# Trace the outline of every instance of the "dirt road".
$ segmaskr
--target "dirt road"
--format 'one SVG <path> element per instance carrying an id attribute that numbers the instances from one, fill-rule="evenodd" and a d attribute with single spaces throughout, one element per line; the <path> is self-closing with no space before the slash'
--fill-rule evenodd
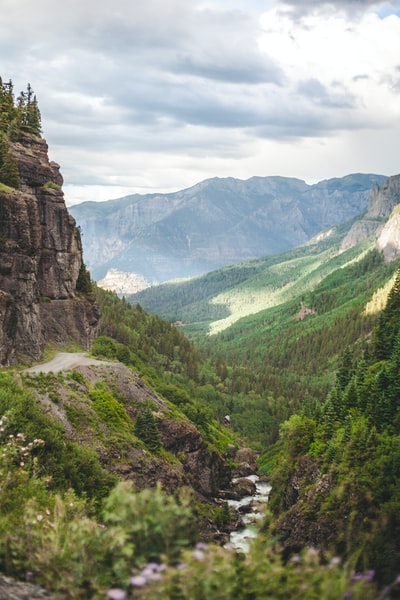
<path id="1" fill-rule="evenodd" d="M 89 357 L 86 353 L 76 353 L 60 352 L 49 362 L 37 365 L 27 369 L 23 372 L 30 373 L 46 373 L 53 372 L 55 373 L 66 370 L 71 370 L 80 366 L 86 366 L 106 364 L 106 361 L 97 360 L 97 359 Z"/>

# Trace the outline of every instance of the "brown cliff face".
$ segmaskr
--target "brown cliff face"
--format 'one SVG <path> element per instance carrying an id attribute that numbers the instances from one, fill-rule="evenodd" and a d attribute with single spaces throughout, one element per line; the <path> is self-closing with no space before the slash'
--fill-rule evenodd
<path id="1" fill-rule="evenodd" d="M 195 490 L 207 497 L 215 496 L 219 489 L 227 487 L 229 485 L 231 477 L 230 470 L 228 466 L 215 451 L 209 450 L 206 443 L 201 435 L 194 425 L 187 421 L 182 421 L 170 418 L 163 418 L 159 424 L 159 428 L 163 445 L 165 449 L 180 457 L 183 464 L 186 477 Z"/>
<path id="2" fill-rule="evenodd" d="M 48 162 L 47 143 L 37 136 L 22 134 L 19 142 L 11 144 L 12 151 L 17 160 L 20 180 L 20 190 L 8 189 L 0 190 L 0 364 L 6 365 L 16 363 L 18 353 L 36 360 L 40 359 L 45 345 L 49 342 L 60 344 L 73 340 L 87 347 L 96 332 L 98 321 L 97 308 L 92 300 L 76 294 L 75 288 L 82 261 L 82 250 L 80 234 L 71 215 L 67 211 L 61 186 L 63 180 L 57 164 Z"/>

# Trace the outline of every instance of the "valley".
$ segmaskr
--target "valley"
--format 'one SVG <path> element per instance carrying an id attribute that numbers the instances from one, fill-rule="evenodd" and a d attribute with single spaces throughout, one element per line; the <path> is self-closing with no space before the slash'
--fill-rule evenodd
<path id="1" fill-rule="evenodd" d="M 321 599 L 389 600 L 398 596 L 400 549 L 400 384 L 400 237 L 399 232 L 400 176 L 352 175 L 311 185 L 294 178 L 211 179 L 175 194 L 129 197 L 101 205 L 82 205 L 74 211 L 87 221 L 80 225 L 66 208 L 58 164 L 49 161 L 47 144 L 41 136 L 40 114 L 29 90 L 15 103 L 11 83 L 0 85 L 0 545 L 0 596 L 16 598 L 47 597 L 56 600 L 176 600 L 208 600 Z M 253 541 L 243 551 L 227 543 L 233 531 L 244 524 L 245 502 L 256 493 L 255 480 L 269 503 Z M 88 264 L 104 274 L 110 268 L 140 276 L 126 277 L 122 298 L 94 283 L 84 260 L 83 245 L 93 242 L 93 255 L 88 250 Z M 134 295 L 126 294 L 131 284 L 145 281 L 154 285 Z M 191 279 L 155 285 L 172 275 Z"/>

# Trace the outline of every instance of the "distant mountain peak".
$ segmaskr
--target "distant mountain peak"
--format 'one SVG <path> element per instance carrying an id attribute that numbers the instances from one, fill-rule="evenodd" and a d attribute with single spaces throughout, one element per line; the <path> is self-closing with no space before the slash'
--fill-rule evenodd
<path id="1" fill-rule="evenodd" d="M 228 177 L 207 179 L 189 188 L 168 194 L 133 195 L 105 203 L 85 203 L 71 207 L 71 211 L 82 229 L 85 259 L 95 279 L 101 279 L 109 269 L 139 274 L 147 280 L 164 282 L 173 279 L 200 275 L 223 266 L 281 252 L 306 242 L 321 231 L 342 223 L 366 210 L 371 187 L 376 182 L 380 185 L 385 179 L 383 175 L 354 174 L 309 185 L 300 179 L 278 176 L 263 177 L 255 176 L 245 180 Z"/>

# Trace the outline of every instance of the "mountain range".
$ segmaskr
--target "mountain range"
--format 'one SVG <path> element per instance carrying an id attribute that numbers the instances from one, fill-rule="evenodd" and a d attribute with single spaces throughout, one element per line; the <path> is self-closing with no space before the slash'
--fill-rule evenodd
<path id="1" fill-rule="evenodd" d="M 375 183 L 370 190 L 367 210 L 352 220 L 319 233 L 304 244 L 281 253 L 222 268 L 184 282 L 169 282 L 126 296 L 133 303 L 139 302 L 143 308 L 169 319 L 183 323 L 186 332 L 190 334 L 191 330 L 215 333 L 225 330 L 239 320 L 296 299 L 300 308 L 301 299 L 313 290 L 331 273 L 362 259 L 367 251 L 376 248 L 388 263 L 400 256 L 400 234 L 398 205 L 400 201 L 400 174 L 386 179 L 381 185 Z"/>
<path id="2" fill-rule="evenodd" d="M 370 191 L 374 183 L 381 184 L 385 179 L 384 175 L 368 174 L 352 174 L 344 177 L 331 179 L 310 185 L 299 179 L 280 177 L 253 177 L 245 181 L 233 178 L 211 178 L 187 189 L 167 194 L 133 195 L 101 203 L 87 202 L 71 207 L 70 211 L 81 228 L 85 261 L 94 279 L 99 280 L 111 270 L 115 280 L 115 270 L 119 271 L 126 285 L 126 274 L 136 274 L 151 284 L 200 275 L 223 266 L 281 252 L 302 244 L 322 230 L 346 221 L 366 210 Z"/>

